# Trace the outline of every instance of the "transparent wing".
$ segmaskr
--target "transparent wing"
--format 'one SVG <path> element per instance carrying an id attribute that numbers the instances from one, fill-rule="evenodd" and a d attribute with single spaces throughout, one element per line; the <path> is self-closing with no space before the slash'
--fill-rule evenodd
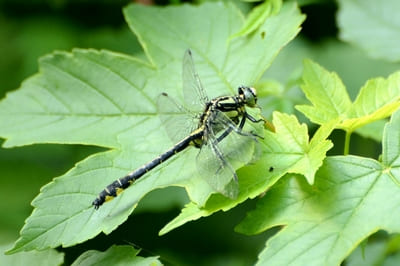
<path id="1" fill-rule="evenodd" d="M 251 161 L 254 153 L 255 143 L 253 134 L 238 131 L 237 125 L 232 122 L 224 113 L 217 111 L 214 116 L 210 119 L 205 133 L 206 143 L 202 148 L 198 156 L 197 164 L 201 174 L 211 186 L 217 191 L 230 198 L 236 198 L 238 194 L 239 190 L 235 169 L 240 167 Z M 230 133 L 226 137 L 221 140 L 218 139 L 226 132 Z"/>
<path id="2" fill-rule="evenodd" d="M 223 152 L 219 149 L 218 144 L 212 143 L 208 143 L 203 145 L 197 157 L 197 166 L 200 174 L 214 190 L 230 198 L 236 198 L 239 192 L 239 188 L 236 174 L 231 164 L 227 160 Z"/>
<path id="3" fill-rule="evenodd" d="M 217 144 L 224 153 L 225 158 L 236 168 L 240 167 L 250 162 L 254 154 L 254 150 L 256 141 L 256 137 L 252 134 L 243 130 L 238 129 L 238 125 L 237 125 L 222 112 L 218 111 L 213 119 L 214 126 L 218 131 L 217 133 L 214 129 L 213 132 L 214 137 L 217 141 Z M 218 139 L 226 132 L 230 132 L 227 136 L 221 140 Z M 221 130 L 219 129 L 224 128 Z"/>
<path id="4" fill-rule="evenodd" d="M 175 143 L 181 140 L 189 134 L 195 129 L 197 125 L 196 114 L 194 114 L 189 110 L 185 107 L 176 102 L 172 97 L 165 93 L 163 93 L 158 96 L 157 103 L 158 113 L 161 121 L 166 130 L 167 134 L 174 144 Z"/>
<path id="5" fill-rule="evenodd" d="M 192 56 L 191 51 L 187 50 L 184 55 L 182 69 L 183 95 L 184 93 L 185 106 L 178 103 L 166 93 L 162 93 L 157 100 L 157 104 L 159 116 L 162 123 L 165 127 L 168 135 L 173 142 L 179 141 L 193 131 L 198 126 L 198 119 L 201 114 L 208 99 L 195 68 Z M 184 106 L 190 107 L 190 111 L 187 107 Z"/>
<path id="6" fill-rule="evenodd" d="M 187 49 L 184 55 L 183 62 L 182 76 L 183 84 L 183 93 L 186 105 L 191 107 L 195 111 L 201 112 L 204 107 L 204 104 L 209 101 L 209 100 L 203 86 L 202 85 L 198 74 L 195 68 L 192 56 L 192 53 L 190 49 Z"/>

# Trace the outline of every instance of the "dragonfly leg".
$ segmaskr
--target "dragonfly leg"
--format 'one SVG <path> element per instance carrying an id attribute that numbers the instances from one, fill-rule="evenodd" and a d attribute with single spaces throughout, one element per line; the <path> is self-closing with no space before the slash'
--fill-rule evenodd
<path id="1" fill-rule="evenodd" d="M 246 112 L 245 115 L 245 117 L 251 121 L 251 122 L 255 123 L 264 122 L 265 120 L 261 118 L 262 119 L 257 119 L 252 116 Z"/>
<path id="2" fill-rule="evenodd" d="M 236 127 L 230 127 L 223 132 L 217 139 L 217 143 L 218 143 L 224 139 L 226 137 L 233 131 L 234 131 L 240 135 L 244 136 L 257 137 L 262 139 L 263 137 L 251 132 L 243 132 L 243 128 L 246 120 L 247 117 L 248 119 L 247 112 L 242 118 L 238 126 Z M 253 119 L 258 122 L 257 120 L 250 116 Z M 249 120 L 253 122 L 250 118 Z"/>

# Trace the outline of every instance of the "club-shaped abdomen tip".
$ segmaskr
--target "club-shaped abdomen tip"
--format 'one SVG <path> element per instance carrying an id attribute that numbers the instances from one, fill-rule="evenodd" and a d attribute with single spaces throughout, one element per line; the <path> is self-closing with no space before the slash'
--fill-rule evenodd
<path id="1" fill-rule="evenodd" d="M 100 198 L 97 197 L 92 203 L 92 204 L 96 210 L 101 206 L 103 202 L 102 202 Z"/>

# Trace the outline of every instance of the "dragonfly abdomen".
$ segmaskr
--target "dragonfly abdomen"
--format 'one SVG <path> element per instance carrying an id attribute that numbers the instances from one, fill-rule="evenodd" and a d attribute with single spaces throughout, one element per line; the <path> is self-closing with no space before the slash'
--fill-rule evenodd
<path id="1" fill-rule="evenodd" d="M 151 170 L 157 166 L 161 164 L 170 158 L 174 155 L 182 151 L 187 147 L 193 143 L 197 143 L 202 138 L 203 132 L 200 130 L 194 132 L 179 142 L 170 149 L 151 161 L 149 162 L 125 176 L 116 180 L 99 193 L 98 197 L 91 204 L 97 209 L 105 202 L 115 197 L 138 179 Z"/>

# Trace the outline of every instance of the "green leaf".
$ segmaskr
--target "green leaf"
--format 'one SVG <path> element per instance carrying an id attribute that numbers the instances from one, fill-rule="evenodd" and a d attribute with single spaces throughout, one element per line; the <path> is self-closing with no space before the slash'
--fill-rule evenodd
<path id="1" fill-rule="evenodd" d="M 388 77 L 387 79 L 377 78 L 367 81 L 365 85 L 361 89 L 348 114 L 349 119 L 345 120 L 340 126 L 350 131 L 355 131 L 353 130 L 366 124 L 385 118 L 389 116 L 400 107 L 400 72 L 396 72 Z"/>
<path id="2" fill-rule="evenodd" d="M 314 106 L 304 105 L 296 106 L 296 108 L 309 118 L 313 122 L 321 125 L 326 122 L 334 119 L 343 118 L 351 105 L 350 99 L 342 82 L 336 73 L 328 72 L 323 68 L 310 60 L 304 60 L 303 81 L 302 89 L 308 99 Z"/>
<path id="3" fill-rule="evenodd" d="M 295 116 L 291 115 L 292 116 L 276 113 L 275 112 L 273 121 L 276 129 L 276 140 L 281 146 L 279 150 L 274 150 L 275 153 L 282 155 L 286 155 L 275 159 L 277 160 L 288 159 L 284 157 L 290 157 L 292 162 L 287 172 L 292 173 L 296 173 L 304 175 L 307 180 L 310 184 L 314 184 L 314 177 L 315 173 L 321 165 L 326 153 L 333 145 L 327 138 L 334 128 L 338 121 L 339 120 L 334 120 L 320 127 L 310 142 L 308 136 L 306 124 L 299 124 Z"/>
<path id="4" fill-rule="evenodd" d="M 295 107 L 303 113 L 313 122 L 318 124 L 322 124 L 333 119 L 338 119 L 342 120 L 338 127 L 346 131 L 351 132 L 365 125 L 389 116 L 400 107 L 400 71 L 390 75 L 387 79 L 379 78 L 371 79 L 362 87 L 355 101 L 351 103 L 344 86 L 339 77 L 334 73 L 330 73 L 317 64 L 306 59 L 304 66 L 303 80 L 304 84 L 302 88 L 312 105 L 300 105 Z"/>
<path id="5" fill-rule="evenodd" d="M 158 265 L 162 265 L 158 258 L 159 257 L 151 257 L 143 258 L 136 255 L 140 252 L 131 246 L 112 246 L 104 252 L 93 250 L 87 251 L 78 257 L 72 265 L 75 266 L 80 265 L 84 266 L 89 265 L 135 265 L 152 265 L 156 266 Z"/>
<path id="6" fill-rule="evenodd" d="M 128 56 L 105 51 L 83 50 L 75 49 L 72 54 L 60 52 L 44 57 L 40 61 L 40 73 L 30 78 L 24 82 L 19 90 L 8 94 L 0 104 L 0 119 L 2 126 L 0 130 L 1 136 L 5 137 L 4 147 L 10 147 L 26 145 L 36 143 L 48 143 L 89 144 L 107 147 L 119 147 L 118 134 L 130 129 L 133 125 L 145 120 L 149 113 L 155 115 L 155 106 L 151 91 L 142 92 L 143 85 L 150 80 L 155 70 L 149 65 Z M 138 98 L 142 99 L 133 105 L 131 101 Z"/>
<path id="7" fill-rule="evenodd" d="M 0 245 L 0 261 L 2 265 L 33 265 L 50 266 L 54 266 L 61 265 L 64 261 L 64 254 L 57 251 L 53 249 L 50 249 L 42 251 L 35 251 L 35 250 L 27 252 L 23 252 L 16 254 L 9 255 L 5 255 L 4 252 L 12 246 L 10 242 L 10 244 L 4 244 Z"/>
<path id="8" fill-rule="evenodd" d="M 391 233 L 400 233 L 399 213 L 400 197 L 400 110 L 392 116 L 391 121 L 385 127 L 383 143 L 383 161 L 379 162 L 371 159 L 354 156 L 339 156 L 326 158 L 323 165 L 316 174 L 316 183 L 312 186 L 307 185 L 301 177 L 290 175 L 283 179 L 276 185 L 259 201 L 255 210 L 249 213 L 245 220 L 237 227 L 237 231 L 248 234 L 255 234 L 279 225 L 284 225 L 281 231 L 268 240 L 266 247 L 259 257 L 258 264 L 263 265 L 339 265 L 363 239 L 380 229 L 386 230 Z"/>
<path id="9" fill-rule="evenodd" d="M 182 98 L 181 72 L 183 52 L 188 48 L 192 49 L 197 70 L 210 97 L 234 94 L 238 85 L 255 83 L 284 45 L 296 35 L 304 18 L 294 3 L 284 4 L 279 14 L 272 16 L 251 36 L 235 39 L 227 43 L 227 39 L 243 25 L 243 16 L 233 4 L 217 2 L 196 6 L 187 5 L 164 7 L 129 5 L 124 11 L 126 19 L 138 38 L 150 63 L 128 56 L 112 52 L 75 49 L 72 53 L 58 52 L 40 59 L 40 72 L 24 82 L 20 89 L 9 94 L 0 104 L 0 135 L 6 138 L 5 146 L 10 147 L 38 143 L 87 144 L 113 148 L 109 151 L 95 154 L 76 164 L 74 168 L 45 186 L 32 203 L 35 208 L 21 232 L 21 237 L 10 252 L 61 246 L 71 246 L 91 238 L 102 232 L 109 233 L 126 220 L 142 197 L 154 189 L 170 186 L 180 186 L 185 188 L 191 200 L 203 206 L 214 191 L 203 178 L 199 177 L 195 164 L 197 149 L 190 148 L 153 171 L 96 211 L 91 204 L 100 191 L 113 181 L 157 156 L 173 145 L 165 133 L 157 115 L 155 102 L 159 94 L 164 91 L 178 99 Z M 262 31 L 269 32 L 264 38 L 259 37 Z"/>
<path id="10" fill-rule="evenodd" d="M 242 36 L 245 36 L 253 32 L 263 24 L 268 17 L 272 14 L 276 14 L 279 10 L 282 4 L 282 0 L 269 0 L 265 1 L 253 9 L 252 9 L 247 18 L 244 24 L 240 30 L 236 33 L 231 36 L 230 39 Z M 261 32 L 262 36 L 266 34 L 265 32 Z"/>
<path id="11" fill-rule="evenodd" d="M 315 173 L 321 165 L 327 151 L 332 147 L 332 143 L 327 138 L 336 125 L 337 121 L 333 121 L 319 128 L 309 143 L 306 124 L 299 124 L 295 116 L 283 114 L 275 112 L 273 116 L 273 123 L 277 133 L 266 131 L 263 140 L 260 144 L 263 153 L 254 165 L 249 165 L 239 170 L 239 180 L 240 192 L 238 198 L 234 200 L 222 197 L 221 195 L 213 195 L 204 208 L 191 202 L 182 210 L 181 214 L 164 227 L 159 234 L 164 234 L 176 228 L 189 221 L 195 220 L 209 215 L 220 210 L 226 211 L 249 198 L 253 198 L 264 192 L 277 182 L 285 173 L 294 173 L 303 174 L 309 183 L 313 184 Z"/>
<path id="12" fill-rule="evenodd" d="M 338 15 L 338 23 L 340 31 L 340 38 L 362 48 L 370 57 L 377 58 L 382 58 L 388 61 L 399 61 L 400 59 L 400 30 L 400 22 L 398 19 L 398 11 L 400 8 L 400 2 L 396 0 L 377 1 L 371 0 L 354 0 L 350 1 L 344 0 L 339 0 L 340 7 Z"/>
<path id="13" fill-rule="evenodd" d="M 192 49 L 198 73 L 203 73 L 202 81 L 212 97 L 219 96 L 223 93 L 236 93 L 238 85 L 242 85 L 244 81 L 248 84 L 253 84 L 260 78 L 284 44 L 288 42 L 298 33 L 300 23 L 304 20 L 304 16 L 300 15 L 296 5 L 292 3 L 285 4 L 277 15 L 272 16 L 259 27 L 253 35 L 241 38 L 236 38 L 227 43 L 228 38 L 243 25 L 243 16 L 232 3 L 207 3 L 201 6 L 202 14 L 198 13 L 199 9 L 189 5 L 179 7 L 180 15 L 177 14 L 176 8 L 164 8 L 156 7 L 150 8 L 138 5 L 128 6 L 124 11 L 128 24 L 138 37 L 150 61 L 157 60 L 159 66 L 170 63 L 172 59 L 176 59 L 180 65 L 183 52 L 188 48 Z M 207 74 L 219 76 L 214 81 L 206 80 Z M 174 87 L 181 88 L 180 76 L 178 75 L 179 82 Z M 163 12 L 163 16 L 150 17 L 157 13 Z M 261 38 L 261 32 L 267 32 L 266 38 Z M 260 51 L 255 51 L 253 47 L 259 47 Z M 178 30 L 165 30 L 165 27 Z M 162 39 L 162 46 L 158 44 Z M 163 47 L 169 47 L 168 51 Z M 214 21 L 215 16 L 219 19 Z"/>

